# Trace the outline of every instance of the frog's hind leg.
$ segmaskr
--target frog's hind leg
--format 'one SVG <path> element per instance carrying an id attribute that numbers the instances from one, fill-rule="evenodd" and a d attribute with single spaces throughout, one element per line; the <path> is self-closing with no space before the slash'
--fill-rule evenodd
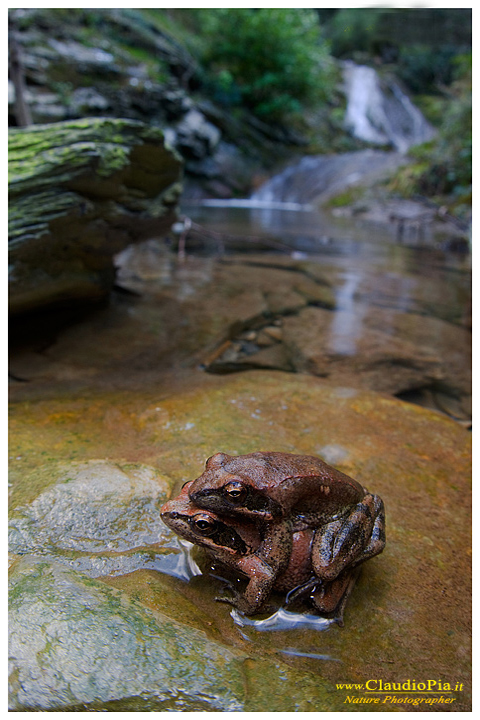
<path id="1" fill-rule="evenodd" d="M 323 616 L 330 617 L 342 628 L 344 624 L 343 617 L 346 604 L 361 571 L 360 566 L 352 570 L 346 571 L 339 576 L 334 580 L 319 587 L 310 595 L 311 599 L 315 607 Z"/>
<path id="2" fill-rule="evenodd" d="M 385 519 L 383 503 L 379 496 L 368 494 L 357 504 L 348 516 L 326 524 L 320 529 L 316 531 L 312 549 L 312 565 L 317 576 L 327 581 L 333 580 L 348 568 L 352 568 L 379 553 L 383 550 L 385 543 Z"/>
<path id="3" fill-rule="evenodd" d="M 360 563 L 381 553 L 386 545 L 385 518 L 385 511 L 382 499 L 377 495 L 370 495 L 366 497 L 372 498 L 371 499 L 374 517 L 374 522 L 369 543 L 365 548 L 360 559 Z"/>

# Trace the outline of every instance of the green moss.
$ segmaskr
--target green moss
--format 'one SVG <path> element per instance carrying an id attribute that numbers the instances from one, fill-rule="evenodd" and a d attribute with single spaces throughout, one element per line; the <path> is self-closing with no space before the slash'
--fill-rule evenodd
<path id="1" fill-rule="evenodd" d="M 360 199 L 364 193 L 364 189 L 360 187 L 351 187 L 343 192 L 331 198 L 326 204 L 326 206 L 332 208 L 343 207 L 351 205 Z"/>

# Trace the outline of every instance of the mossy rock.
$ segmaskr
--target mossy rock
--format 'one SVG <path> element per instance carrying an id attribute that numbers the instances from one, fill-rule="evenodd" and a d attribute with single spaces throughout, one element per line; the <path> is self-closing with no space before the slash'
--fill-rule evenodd
<path id="1" fill-rule="evenodd" d="M 21 561 L 13 567 L 10 594 L 11 709 L 18 711 L 32 709 L 48 711 L 126 699 L 130 709 L 141 710 L 145 704 L 152 704 L 156 710 L 194 710 L 231 711 L 240 710 L 243 685 L 241 658 L 238 654 L 208 640 L 204 633 L 183 627 L 158 614 L 154 615 L 118 591 L 58 564 L 39 558 L 30 558 Z"/>
<path id="2" fill-rule="evenodd" d="M 181 189 L 182 162 L 165 144 L 162 131 L 132 120 L 96 118 L 9 130 L 9 300 L 11 312 L 17 313 L 54 305 L 100 299 L 108 293 L 114 281 L 113 255 L 131 243 L 167 232 L 175 218 L 175 208 Z"/>
<path id="3" fill-rule="evenodd" d="M 12 567 L 10 589 L 10 710 L 15 711 L 184 711 L 222 712 L 263 711 L 267 708 L 280 711 L 340 710 L 339 700 L 329 683 L 307 672 L 299 672 L 278 660 L 264 661 L 209 637 L 207 632 L 174 621 L 166 614 L 148 609 L 118 590 L 78 573 L 63 565 L 34 556 L 19 561 Z"/>

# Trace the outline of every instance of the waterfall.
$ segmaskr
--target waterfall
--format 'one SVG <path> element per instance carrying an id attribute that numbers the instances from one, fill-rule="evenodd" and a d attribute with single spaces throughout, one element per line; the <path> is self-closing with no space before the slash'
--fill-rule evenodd
<path id="1" fill-rule="evenodd" d="M 348 187 L 366 179 L 372 180 L 393 171 L 406 161 L 401 153 L 367 149 L 359 151 L 330 155 L 306 156 L 290 165 L 263 184 L 252 196 L 251 201 L 267 204 L 276 203 L 313 203 L 322 202 Z"/>
<path id="2" fill-rule="evenodd" d="M 400 87 L 392 78 L 387 85 L 383 85 L 377 72 L 372 68 L 347 61 L 343 65 L 347 105 L 345 125 L 353 135 L 367 142 L 384 146 L 393 146 L 394 151 L 370 149 L 332 155 L 307 156 L 295 162 L 271 178 L 253 194 L 249 202 L 268 204 L 279 203 L 319 203 L 359 182 L 370 182 L 395 170 L 407 161 L 405 154 L 411 146 L 430 140 L 434 135 L 434 130 Z"/>
<path id="3" fill-rule="evenodd" d="M 410 147 L 430 140 L 434 135 L 434 130 L 393 78 L 383 85 L 377 72 L 372 67 L 357 65 L 351 61 L 347 61 L 342 64 L 347 102 L 345 124 L 348 130 L 356 137 L 371 143 L 383 145 L 390 144 L 401 153 L 407 152 Z"/>
<path id="4" fill-rule="evenodd" d="M 435 132 L 394 79 L 383 85 L 378 74 L 373 68 L 347 61 L 342 63 L 343 67 L 347 105 L 345 125 L 354 136 L 373 144 L 394 147 L 391 151 L 371 149 L 328 155 L 306 156 L 294 162 L 268 180 L 247 199 L 219 199 L 203 200 L 200 204 L 218 207 L 241 207 L 260 210 L 307 210 L 313 205 L 320 204 L 349 187 L 362 182 L 373 182 L 389 174 L 408 161 L 405 154 L 411 146 L 430 140 Z"/>

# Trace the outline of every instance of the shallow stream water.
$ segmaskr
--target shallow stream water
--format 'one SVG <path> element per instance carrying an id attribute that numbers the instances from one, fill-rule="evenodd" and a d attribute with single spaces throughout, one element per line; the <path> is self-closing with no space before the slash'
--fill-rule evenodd
<path id="1" fill-rule="evenodd" d="M 234 201 L 212 201 L 204 205 L 184 205 L 183 212 L 194 224 L 192 252 L 230 256 L 241 249 L 248 259 L 248 253 L 266 252 L 273 267 L 276 256 L 285 255 L 300 261 L 305 259 L 322 269 L 323 275 L 333 286 L 336 306 L 323 341 L 326 351 L 332 355 L 353 357 L 359 354 L 368 328 L 373 326 L 394 338 L 410 340 L 420 346 L 425 338 L 434 355 L 445 356 L 451 353 L 454 334 L 455 356 L 451 358 L 451 372 L 457 375 L 458 385 L 451 380 L 432 382 L 439 404 L 432 400 L 428 383 L 407 390 L 403 398 L 445 411 L 462 420 L 469 417 L 469 390 L 471 327 L 471 258 L 468 252 L 451 251 L 448 238 L 436 234 L 430 226 L 408 225 L 400 232 L 396 223 L 374 222 L 357 218 L 336 216 L 331 212 L 317 210 L 309 206 L 281 209 L 281 204 L 255 201 L 250 208 L 243 200 L 236 206 Z M 399 321 L 402 316 L 409 327 L 407 335 L 399 333 Z M 381 320 L 372 316 L 379 311 Z"/>
<path id="2" fill-rule="evenodd" d="M 201 385 L 202 366 L 212 372 L 258 368 L 286 370 L 328 377 L 333 384 L 375 389 L 442 411 L 461 421 L 470 421 L 471 285 L 470 254 L 446 250 L 445 237 L 436 237 L 428 227 L 422 232 L 408 228 L 400 238 L 395 224 L 377 223 L 308 208 L 283 210 L 268 205 L 250 207 L 220 201 L 208 205 L 188 204 L 181 211 L 192 223 L 183 259 L 160 240 L 129 247 L 117 260 L 119 292 L 114 293 L 110 303 L 58 332 L 49 317 L 43 323 L 36 317 L 31 325 L 13 324 L 21 340 L 11 347 L 12 400 L 76 390 L 147 387 L 167 374 L 177 377 L 186 373 L 192 386 Z M 262 330 L 262 325 L 283 325 L 283 355 L 279 357 L 281 338 L 266 365 L 257 351 L 265 347 L 251 339 Z M 226 340 L 228 363 L 204 361 Z M 281 331 L 264 328 L 272 336 Z"/>
<path id="3" fill-rule="evenodd" d="M 395 228 L 315 211 L 224 207 L 184 206 L 183 212 L 193 223 L 183 258 L 160 238 L 129 248 L 118 258 L 118 287 L 107 304 L 60 328 L 37 320 L 11 349 L 11 446 L 12 574 L 16 587 L 17 671 L 34 684 L 14 701 L 39 708 L 111 710 L 112 697 L 120 710 L 170 709 L 163 696 L 184 687 L 187 671 L 194 685 L 193 699 L 171 701 L 173 710 L 213 709 L 254 711 L 345 710 L 345 703 L 366 702 L 339 688 L 338 682 L 438 678 L 469 690 L 469 541 L 469 434 L 461 425 L 469 423 L 470 365 L 470 256 L 445 251 L 442 238 L 398 238 Z M 198 573 L 190 559 L 159 526 L 159 507 L 187 481 L 197 476 L 214 451 L 244 454 L 261 448 L 319 455 L 383 497 L 387 511 L 387 545 L 383 554 L 369 561 L 347 604 L 345 628 L 310 614 L 301 616 L 282 606 L 266 618 L 243 618 L 215 598 L 225 594 L 223 578 Z M 220 652 L 221 689 L 211 688 L 212 669 L 204 660 Z M 53 683 L 37 665 L 39 641 L 54 671 Z M 469 710 L 468 692 L 448 696 L 455 709 Z M 85 602 L 98 607 L 95 626 L 85 622 Z M 58 689 L 84 683 L 67 702 Z M 398 710 L 398 701 L 385 698 L 377 710 Z M 225 666 L 225 652 L 234 654 L 240 670 Z M 391 395 L 432 407 L 434 413 L 387 396 Z M 88 689 L 98 678 L 106 690 L 99 696 Z M 66 617 L 64 635 L 59 635 L 57 616 Z M 116 664 L 104 663 L 105 646 Z M 65 611 L 64 587 L 70 592 Z"/>

